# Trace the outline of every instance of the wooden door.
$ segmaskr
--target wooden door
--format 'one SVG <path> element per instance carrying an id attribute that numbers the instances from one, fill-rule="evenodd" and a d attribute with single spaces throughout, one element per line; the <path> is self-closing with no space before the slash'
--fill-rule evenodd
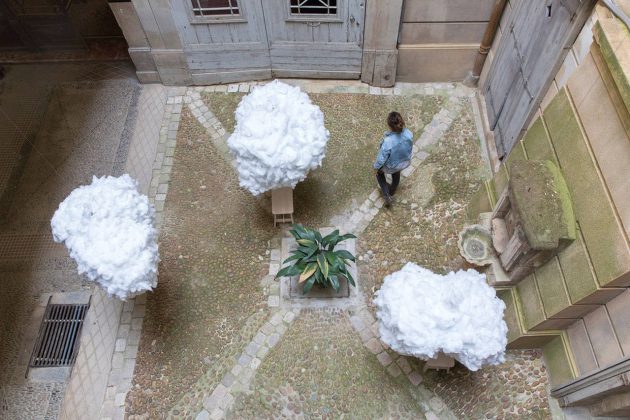
<path id="1" fill-rule="evenodd" d="M 271 78 L 271 64 L 262 8 L 261 0 L 172 0 L 173 16 L 180 35 L 193 82 L 198 85 L 222 83 Z"/>
<path id="2" fill-rule="evenodd" d="M 597 0 L 543 0 L 531 1 L 521 0 L 513 11 L 508 25 L 489 71 L 486 84 L 482 88 L 486 102 L 490 127 L 494 132 L 498 153 L 501 158 L 507 155 L 526 130 L 529 121 L 542 99 L 565 57 L 592 11 Z"/>
<path id="3" fill-rule="evenodd" d="M 262 0 L 273 76 L 282 77 L 330 78 L 356 79 L 360 77 L 361 69 L 365 5 L 365 0 Z"/>

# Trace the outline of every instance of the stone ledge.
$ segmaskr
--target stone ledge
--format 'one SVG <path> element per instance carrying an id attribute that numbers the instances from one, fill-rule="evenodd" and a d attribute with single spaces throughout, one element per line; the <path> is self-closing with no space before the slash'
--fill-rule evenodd
<path id="1" fill-rule="evenodd" d="M 596 41 L 599 45 L 602 55 L 612 75 L 618 90 L 627 109 L 630 113 L 630 56 L 627 51 L 630 51 L 630 31 L 617 19 L 602 19 L 598 20 L 594 27 L 594 36 Z"/>

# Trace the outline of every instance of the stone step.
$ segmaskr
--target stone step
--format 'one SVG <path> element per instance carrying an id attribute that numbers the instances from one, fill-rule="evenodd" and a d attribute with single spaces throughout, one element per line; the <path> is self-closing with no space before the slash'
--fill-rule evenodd
<path id="1" fill-rule="evenodd" d="M 562 332 L 543 346 L 543 356 L 546 368 L 548 372 L 549 379 L 552 387 L 556 387 L 571 381 L 577 377 L 575 364 L 566 332 Z"/>
<path id="2" fill-rule="evenodd" d="M 526 329 L 520 302 L 515 288 L 503 288 L 497 290 L 497 297 L 504 301 L 506 307 L 504 316 L 508 329 L 508 349 L 517 349 L 540 348 L 558 336 L 562 332 L 555 330 L 550 330 L 534 331 Z"/>

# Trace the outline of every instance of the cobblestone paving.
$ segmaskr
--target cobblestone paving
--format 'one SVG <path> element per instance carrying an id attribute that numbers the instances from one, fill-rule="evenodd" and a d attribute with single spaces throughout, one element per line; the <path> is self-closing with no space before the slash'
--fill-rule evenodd
<path id="1" fill-rule="evenodd" d="M 336 93 L 334 94 L 310 94 L 312 101 L 320 107 L 325 117 L 325 126 L 331 133 L 322 167 L 310 172 L 306 180 L 298 184 L 294 192 L 295 219 L 302 223 L 312 226 L 328 225 L 335 216 L 359 206 L 374 188 L 375 183 L 372 166 L 383 132 L 387 129 L 385 119 L 390 111 L 397 110 L 405 116 L 408 127 L 417 135 L 439 109 L 445 100 L 441 96 L 416 94 L 405 96 L 392 96 Z M 218 92 L 204 94 L 203 98 L 206 104 L 227 130 L 234 125 L 233 113 L 244 93 L 231 93 Z"/>
<path id="2" fill-rule="evenodd" d="M 419 419 L 424 418 L 421 409 L 407 389 L 409 385 L 404 377 L 395 378 L 387 373 L 381 366 L 377 358 L 363 346 L 359 338 L 354 332 L 347 316 L 341 309 L 304 309 L 278 346 L 259 368 L 253 384 L 253 392 L 238 401 L 228 418 L 319 418 L 334 419 L 344 417 L 361 419 L 374 418 L 400 418 Z"/>
<path id="3" fill-rule="evenodd" d="M 195 394 L 187 395 L 210 365 L 221 365 L 226 370 L 232 367 L 232 361 L 220 355 L 237 354 L 240 344 L 249 342 L 266 316 L 255 315 L 266 308 L 259 280 L 266 272 L 268 263 L 263 256 L 273 235 L 271 214 L 255 198 L 238 188 L 237 179 L 232 168 L 216 151 L 206 131 L 184 106 L 182 113 L 168 195 L 164 211 L 164 224 L 160 237 L 161 255 L 159 286 L 147 301 L 147 310 L 134 378 L 134 385 L 128 395 L 127 414 L 148 416 L 154 418 L 162 415 L 183 398 L 189 398 L 187 407 L 200 407 L 202 402 Z"/>
<path id="4" fill-rule="evenodd" d="M 412 261 L 437 272 L 443 273 L 455 269 L 465 267 L 465 261 L 460 257 L 457 245 L 457 235 L 463 226 L 465 206 L 470 196 L 476 192 L 481 184 L 485 170 L 481 158 L 471 109 L 467 99 L 461 99 L 465 106 L 451 106 L 450 112 L 445 112 L 431 123 L 416 144 L 420 151 L 416 154 L 426 153 L 426 157 L 407 178 L 403 178 L 396 194 L 394 203 L 390 209 L 379 213 L 365 231 L 359 242 L 360 255 L 359 266 L 366 290 L 372 292 L 378 289 L 382 280 L 387 274 L 399 270 L 407 261 Z M 433 130 L 434 135 L 425 135 Z"/>
<path id="5" fill-rule="evenodd" d="M 488 367 L 472 373 L 459 364 L 448 374 L 444 373 L 428 372 L 424 374 L 425 382 L 429 388 L 435 391 L 459 418 L 515 419 L 513 418 L 544 419 L 550 418 L 547 390 L 549 385 L 540 352 L 536 350 L 516 350 L 507 352 L 506 363 L 499 366 Z"/>
<path id="6" fill-rule="evenodd" d="M 279 267 L 279 231 L 272 228 L 269 196 L 255 198 L 240 189 L 225 142 L 234 123 L 233 112 L 242 96 L 256 83 L 189 89 L 182 98 L 182 114 L 173 163 L 172 178 L 166 199 L 159 287 L 149 299 L 133 386 L 127 400 L 129 418 L 315 418 L 478 418 L 483 416 L 536 418 L 547 416 L 545 372 L 538 353 L 510 352 L 508 364 L 474 373 L 458 367 L 449 374 L 422 371 L 423 362 L 398 355 L 381 342 L 370 301 L 384 276 L 411 260 L 441 272 L 464 266 L 457 252 L 456 235 L 463 222 L 465 204 L 485 175 L 467 90 L 453 85 L 398 85 L 393 89 L 380 89 L 352 83 L 296 81 L 324 111 L 331 138 L 323 168 L 312 172 L 295 190 L 296 220 L 314 226 L 335 225 L 358 234 L 360 283 L 365 300 L 346 309 L 325 305 L 316 309 L 291 309 L 292 303 L 284 300 L 273 276 Z M 405 173 L 393 207 L 384 210 L 371 169 L 387 112 L 395 109 L 402 112 L 416 136 L 414 161 Z"/>

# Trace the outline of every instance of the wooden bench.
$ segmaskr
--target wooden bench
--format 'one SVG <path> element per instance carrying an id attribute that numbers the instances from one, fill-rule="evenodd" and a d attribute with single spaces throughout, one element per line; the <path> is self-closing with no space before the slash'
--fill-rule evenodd
<path id="1" fill-rule="evenodd" d="M 279 223 L 293 223 L 293 214 L 294 210 L 293 203 L 293 190 L 289 187 L 280 188 L 272 190 L 272 213 L 274 217 L 274 227 L 278 226 Z"/>
<path id="2" fill-rule="evenodd" d="M 440 352 L 435 358 L 427 360 L 423 368 L 423 372 L 425 372 L 429 369 L 433 369 L 437 370 L 444 369 L 449 372 L 450 368 L 454 367 L 455 363 L 454 359 Z"/>

